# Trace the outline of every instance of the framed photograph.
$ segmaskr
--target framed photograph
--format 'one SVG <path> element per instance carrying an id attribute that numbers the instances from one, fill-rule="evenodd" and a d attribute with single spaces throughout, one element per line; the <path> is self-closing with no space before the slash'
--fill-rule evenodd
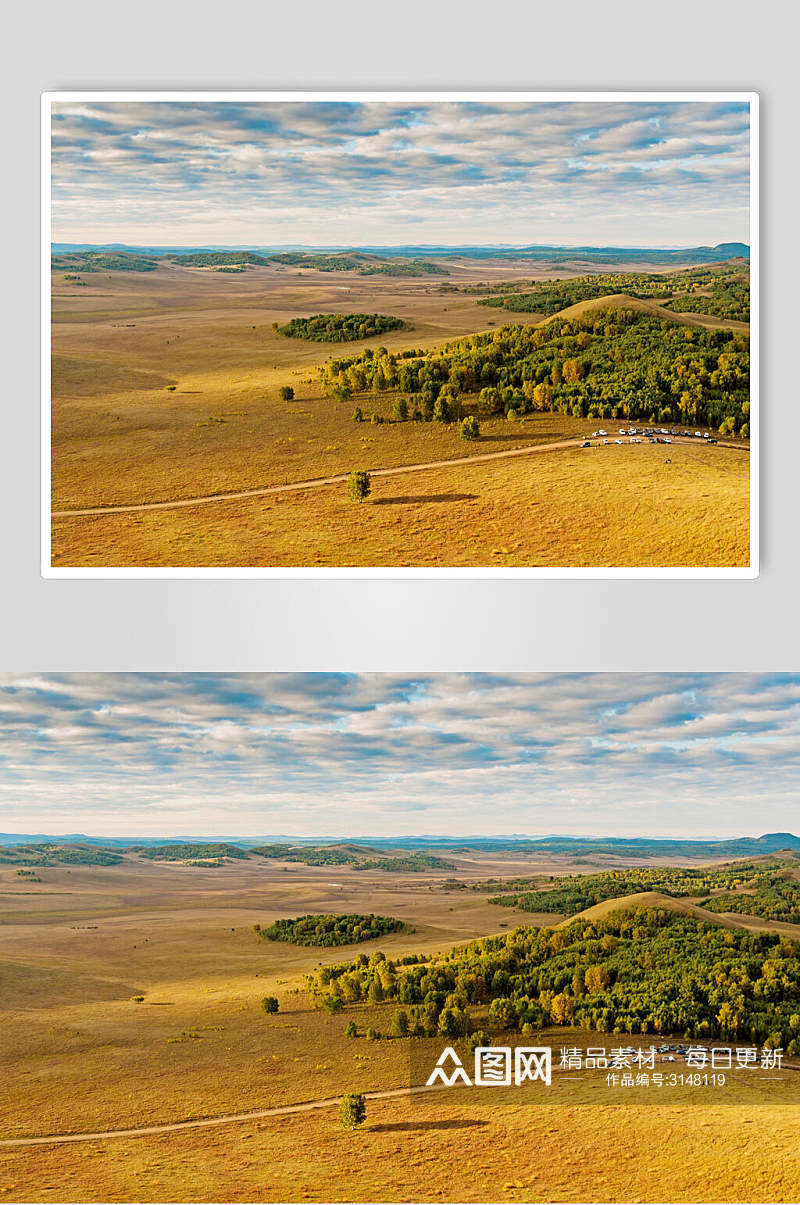
<path id="1" fill-rule="evenodd" d="M 758 571 L 758 97 L 753 92 L 567 93 L 69 93 L 43 97 L 43 324 L 42 573 L 47 576 L 495 576 L 754 577 Z"/>
<path id="2" fill-rule="evenodd" d="M 787 1202 L 796 1199 L 800 1092 L 800 844 L 796 792 L 800 739 L 800 674 L 1 674 L 0 724 L 9 763 L 0 783 L 4 830 L 0 837 L 0 1163 L 4 1193 L 11 1202 L 616 1202 Z"/>

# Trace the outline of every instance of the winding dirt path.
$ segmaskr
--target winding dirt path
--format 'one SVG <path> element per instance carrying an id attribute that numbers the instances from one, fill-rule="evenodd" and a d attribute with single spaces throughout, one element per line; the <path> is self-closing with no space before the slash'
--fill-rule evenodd
<path id="1" fill-rule="evenodd" d="M 303 1103 L 283 1106 L 242 1113 L 125 1129 L 8 1139 L 0 1140 L 0 1149 L 27 1146 L 92 1141 L 118 1138 L 146 1136 L 231 1123 L 246 1122 L 271 1117 L 295 1114 L 334 1107 L 339 1104 L 341 1097 L 331 1097 Z M 443 1084 L 430 1087 L 423 1086 L 368 1092 L 364 1094 L 366 1100 L 378 1100 L 442 1090 Z"/>
<path id="2" fill-rule="evenodd" d="M 213 503 L 219 503 L 297 491 L 347 482 L 347 473 L 278 485 L 261 487 L 234 492 L 155 502 L 116 505 L 53 511 L 51 519 L 85 517 L 181 508 Z M 542 453 L 578 447 L 585 441 L 577 437 L 569 439 L 476 455 L 414 464 L 368 470 L 372 478 L 388 477 L 420 471 L 506 459 L 534 453 Z M 718 446 L 748 451 L 743 445 L 719 441 Z M 673 438 L 673 443 L 694 444 L 694 439 Z"/>

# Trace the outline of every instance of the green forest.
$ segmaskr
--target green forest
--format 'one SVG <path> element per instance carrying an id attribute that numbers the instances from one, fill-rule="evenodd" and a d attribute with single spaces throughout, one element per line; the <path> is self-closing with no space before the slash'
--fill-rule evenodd
<path id="1" fill-rule="evenodd" d="M 253 848 L 251 852 L 270 859 L 302 863 L 309 865 L 343 865 L 351 863 L 355 856 L 351 850 L 337 846 L 293 846 L 289 844 L 274 843 Z"/>
<path id="2" fill-rule="evenodd" d="M 527 290 L 523 293 L 511 288 L 506 295 L 484 297 L 478 304 L 519 312 L 531 312 L 552 315 L 578 302 L 623 293 L 642 299 L 669 300 L 677 293 L 691 293 L 700 288 L 712 287 L 723 291 L 735 281 L 743 281 L 741 266 L 722 268 L 693 268 L 680 272 L 668 274 L 659 273 L 613 272 L 553 280 L 531 281 Z M 487 287 L 493 295 L 503 289 L 502 285 Z M 704 309 L 698 297 L 697 312 L 717 312 Z M 475 286 L 469 286 L 470 293 L 477 291 Z M 678 310 L 677 303 L 669 307 Z"/>
<path id="3" fill-rule="evenodd" d="M 268 266 L 270 262 L 268 258 L 251 251 L 206 251 L 167 256 L 167 258 L 174 261 L 178 266 L 191 267 L 213 267 L 222 266 L 231 267 L 236 266 L 243 267 L 251 265 Z"/>
<path id="4" fill-rule="evenodd" d="M 98 272 L 125 271 L 147 272 L 155 270 L 159 265 L 158 259 L 152 256 L 125 252 L 80 251 L 67 253 L 54 254 L 51 258 L 51 265 L 54 270 L 67 270 L 92 273 Z"/>
<path id="5" fill-rule="evenodd" d="M 122 860 L 121 856 L 96 846 L 73 844 L 32 843 L 26 845 L 3 847 L 0 853 L 0 863 L 22 866 L 75 865 L 110 866 L 119 864 Z"/>
<path id="6" fill-rule="evenodd" d="M 341 846 L 293 846 L 286 844 L 270 844 L 255 848 L 250 852 L 272 859 L 316 865 L 349 865 L 358 870 L 380 870 L 392 872 L 420 872 L 430 869 L 454 869 L 454 864 L 435 855 L 413 852 L 399 856 L 379 854 L 369 848 L 349 845 Z"/>
<path id="7" fill-rule="evenodd" d="M 132 846 L 128 852 L 135 852 L 141 857 L 151 860 L 192 861 L 199 859 L 217 859 L 221 858 L 242 859 L 247 858 L 248 852 L 240 847 L 225 843 L 175 843 L 152 846 Z"/>
<path id="8" fill-rule="evenodd" d="M 378 274 L 393 277 L 416 277 L 428 275 L 446 276 L 450 274 L 447 269 L 434 262 L 417 259 L 406 259 L 398 258 L 362 267 L 361 275 L 373 275 Z"/>
<path id="9" fill-rule="evenodd" d="M 352 944 L 370 940 L 405 929 L 404 923 L 398 919 L 371 914 L 310 914 L 292 919 L 281 919 L 266 928 L 258 927 L 257 932 L 261 939 L 286 942 L 297 945 L 326 947 Z"/>
<path id="10" fill-rule="evenodd" d="M 324 342 L 346 342 L 372 337 L 388 331 L 403 328 L 405 324 L 400 318 L 378 314 L 336 314 L 330 313 L 301 318 L 294 318 L 282 325 L 275 324 L 277 331 L 284 336 Z"/>
<path id="11" fill-rule="evenodd" d="M 556 320 L 541 327 L 510 325 L 457 340 L 428 355 L 414 349 L 395 356 L 384 348 L 366 349 L 352 358 L 334 358 L 318 370 L 324 390 L 339 400 L 364 391 L 379 393 L 391 389 L 410 395 L 407 407 L 410 418 L 430 420 L 438 417 L 445 421 L 462 416 L 466 407 L 482 415 L 554 411 L 584 418 L 614 418 L 701 425 L 746 438 L 749 434 L 749 341 L 746 333 L 689 327 L 626 308 L 598 308 L 567 321 Z"/>
<path id="12" fill-rule="evenodd" d="M 269 256 L 272 261 L 283 265 L 314 269 L 322 272 L 345 271 L 357 271 L 364 275 L 376 275 L 416 277 L 426 275 L 450 275 L 446 269 L 437 264 L 416 258 L 399 258 L 383 259 L 362 253 L 344 254 L 305 253 L 301 252 L 284 252 Z"/>
<path id="13" fill-rule="evenodd" d="M 482 1022 L 488 1008 L 488 1025 L 494 1030 L 521 1030 L 526 1035 L 545 1025 L 576 1026 L 609 1033 L 682 1035 L 687 1038 L 741 1039 L 800 1052 L 800 945 L 777 934 L 733 931 L 657 908 L 627 908 L 590 923 L 580 919 L 561 930 L 527 927 L 460 946 L 429 965 L 397 965 L 380 953 L 343 964 L 321 967 L 305 981 L 313 1001 L 335 1012 L 352 1002 L 393 1000 L 407 1009 L 411 1035 L 462 1036 Z"/>
<path id="14" fill-rule="evenodd" d="M 381 870 L 393 872 L 406 872 L 417 873 L 432 869 L 455 869 L 455 864 L 435 855 L 420 853 L 411 853 L 401 856 L 378 856 L 354 863 L 354 870 Z"/>
<path id="15" fill-rule="evenodd" d="M 800 904 L 800 886 L 793 880 L 784 878 L 782 873 L 787 867 L 798 866 L 796 861 L 774 859 L 767 862 L 739 862 L 712 868 L 647 867 L 605 871 L 596 874 L 552 877 L 545 883 L 522 879 L 503 883 L 504 887 L 514 889 L 492 897 L 489 902 L 537 913 L 548 913 L 570 916 L 600 902 L 638 892 L 657 891 L 673 897 L 698 897 L 715 890 L 745 888 L 760 891 L 775 883 L 787 883 L 786 900 L 795 899 Z M 755 896 L 713 898 L 739 898 L 752 902 Z M 715 911 L 746 910 L 714 907 Z M 486 889 L 486 885 L 477 884 L 475 890 Z M 709 902 L 702 900 L 703 906 L 710 907 Z M 760 911 L 751 915 L 767 915 Z"/>
<path id="16" fill-rule="evenodd" d="M 677 312 L 688 312 L 710 314 L 721 318 L 746 322 L 750 322 L 750 287 L 749 280 L 745 278 L 738 278 L 726 283 L 721 283 L 711 289 L 709 293 L 677 298 L 667 304 L 667 308 Z"/>
<path id="17" fill-rule="evenodd" d="M 779 875 L 764 875 L 755 880 L 750 891 L 738 894 L 724 893 L 700 901 L 702 906 L 714 912 L 729 912 L 759 917 L 770 920 L 800 925 L 800 884 L 794 879 Z"/>

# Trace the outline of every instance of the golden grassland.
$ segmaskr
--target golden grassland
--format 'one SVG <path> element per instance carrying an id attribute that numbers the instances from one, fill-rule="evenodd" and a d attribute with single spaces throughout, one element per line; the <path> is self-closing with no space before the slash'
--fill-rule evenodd
<path id="1" fill-rule="evenodd" d="M 322 395 L 314 373 L 328 358 L 356 352 L 365 344 L 319 344 L 278 335 L 271 323 L 318 311 L 378 311 L 402 317 L 408 327 L 365 341 L 367 346 L 435 348 L 447 340 L 505 322 L 539 322 L 541 315 L 491 312 L 470 295 L 441 293 L 442 278 L 407 280 L 275 268 L 236 275 L 172 268 L 146 273 L 87 274 L 87 286 L 77 289 L 56 272 L 53 278 L 52 502 L 54 511 L 182 499 L 282 484 L 368 469 L 454 460 L 470 453 L 505 451 L 582 436 L 594 424 L 565 415 L 541 414 L 510 423 L 500 416 L 482 422 L 479 442 L 461 441 L 456 424 L 352 422 L 354 406 L 389 419 L 395 394 L 389 392 L 337 402 Z M 162 512 L 97 520 L 54 518 L 52 533 L 54 566 L 227 566 L 740 565 L 748 562 L 746 453 L 717 448 L 707 463 L 694 448 L 679 481 L 651 477 L 647 452 L 658 463 L 660 448 L 640 447 L 617 475 L 612 456 L 589 461 L 579 484 L 570 458 L 509 461 L 502 470 L 481 465 L 387 479 L 375 495 L 380 507 L 355 524 L 342 487 L 268 504 L 255 500 L 192 512 Z M 530 265 L 453 263 L 448 284 L 510 279 L 514 271 L 537 275 Z M 635 518 L 626 539 L 608 541 L 607 527 L 633 511 Z M 281 402 L 278 389 L 288 383 L 296 390 L 293 402 Z M 702 316 L 670 315 L 672 320 L 708 322 Z M 625 497 L 613 502 L 622 478 L 626 481 Z M 709 508 L 719 522 L 706 525 Z"/>
<path id="2" fill-rule="evenodd" d="M 517 566 L 741 566 L 749 563 L 749 457 L 737 449 L 674 444 L 671 448 L 646 444 L 540 452 L 508 459 L 438 468 L 373 479 L 371 498 L 360 506 L 349 501 L 344 484 L 321 486 L 299 492 L 204 504 L 186 508 L 56 520 L 57 563 L 80 566 L 192 565 L 269 567 L 330 566 L 512 567 Z"/>
<path id="3" fill-rule="evenodd" d="M 2 977 L 0 1107 L 3 1138 L 136 1127 L 246 1111 L 409 1085 L 411 1040 L 345 1039 L 346 1020 L 386 1031 L 393 1006 L 359 1006 L 335 1017 L 313 1009 L 298 987 L 303 974 L 319 963 L 352 958 L 354 947 L 322 950 L 258 941 L 251 926 L 305 911 L 375 911 L 404 918 L 410 930 L 358 948 L 398 957 L 405 952 L 446 950 L 452 944 L 522 923 L 557 923 L 559 919 L 492 907 L 481 893 L 445 888 L 442 872 L 405 875 L 246 861 L 213 869 L 152 863 L 128 857 L 118 868 L 44 868 L 36 885 L 0 868 L 0 973 Z M 106 1138 L 58 1146 L 0 1148 L 0 1190 L 7 1201 L 154 1200 L 249 1200 L 794 1201 L 800 1199 L 796 1106 L 779 1096 L 768 1106 L 762 1093 L 743 1091 L 731 1105 L 710 1092 L 701 1104 L 599 1104 L 587 1104 L 586 1087 L 564 1075 L 555 1105 L 518 1089 L 456 1090 L 368 1102 L 367 1126 L 354 1134 L 341 1131 L 335 1108 L 133 1138 Z M 473 854 L 456 858 L 458 879 L 597 869 L 597 865 L 570 866 L 568 859 Z M 590 1037 L 573 1029 L 546 1032 L 546 1044 L 583 1044 Z M 281 1012 L 268 1017 L 259 1006 L 263 994 L 278 994 Z"/>

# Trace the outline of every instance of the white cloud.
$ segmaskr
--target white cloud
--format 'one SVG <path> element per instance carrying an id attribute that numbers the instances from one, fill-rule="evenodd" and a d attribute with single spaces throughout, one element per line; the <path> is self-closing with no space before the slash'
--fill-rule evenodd
<path id="1" fill-rule="evenodd" d="M 748 237 L 748 106 L 701 103 L 396 104 L 118 102 L 53 106 L 53 238 L 59 241 L 322 243 L 464 242 L 610 242 L 683 245 Z M 398 212 L 398 197 L 408 212 Z"/>

